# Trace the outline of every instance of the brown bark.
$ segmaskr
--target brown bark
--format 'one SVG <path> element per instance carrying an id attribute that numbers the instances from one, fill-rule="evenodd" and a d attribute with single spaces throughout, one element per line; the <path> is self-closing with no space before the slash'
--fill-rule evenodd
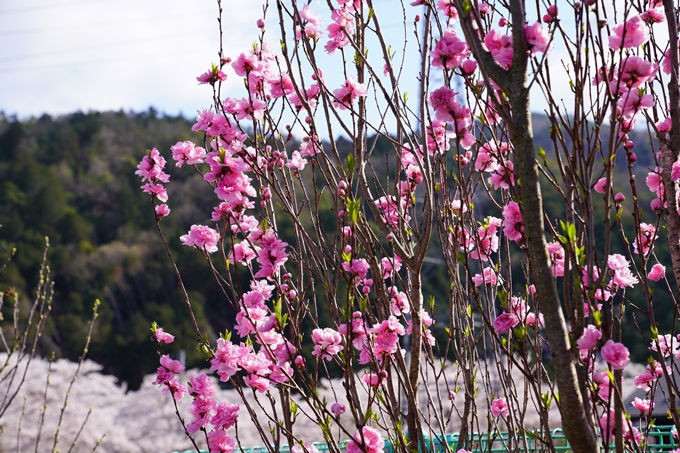
<path id="1" fill-rule="evenodd" d="M 508 98 L 509 108 L 507 114 L 502 114 L 503 108 L 498 108 L 508 126 L 516 160 L 515 172 L 520 185 L 519 203 L 522 209 L 525 232 L 524 238 L 530 265 L 531 275 L 545 320 L 546 332 L 555 371 L 555 379 L 559 393 L 559 405 L 564 433 L 573 451 L 579 453 L 599 453 L 599 441 L 582 397 L 574 361 L 575 357 L 569 341 L 568 331 L 550 267 L 549 255 L 544 232 L 542 200 L 536 163 L 526 74 L 528 62 L 526 41 L 524 35 L 525 13 L 523 0 L 511 0 L 509 5 L 513 27 L 513 61 L 509 71 L 501 68 L 482 44 L 479 35 L 472 25 L 472 12 L 466 14 L 461 1 L 456 2 L 466 39 L 486 79 L 491 78 L 502 88 Z"/>

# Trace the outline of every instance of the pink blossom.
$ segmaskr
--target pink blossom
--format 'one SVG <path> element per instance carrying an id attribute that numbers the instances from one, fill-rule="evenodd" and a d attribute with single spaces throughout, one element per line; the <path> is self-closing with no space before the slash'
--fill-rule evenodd
<path id="1" fill-rule="evenodd" d="M 508 418 L 510 410 L 505 398 L 497 398 L 492 401 L 491 407 L 491 411 L 494 417 L 499 417 Z"/>
<path id="2" fill-rule="evenodd" d="M 639 410 L 644 413 L 649 413 L 654 407 L 654 402 L 647 399 L 641 399 L 637 397 L 633 400 L 632 405 Z"/>
<path id="3" fill-rule="evenodd" d="M 227 429 L 235 425 L 238 418 L 240 406 L 237 404 L 233 404 L 226 402 L 220 404 L 216 407 L 215 414 L 210 422 L 213 425 L 217 428 Z"/>
<path id="4" fill-rule="evenodd" d="M 612 34 L 609 38 L 609 45 L 610 49 L 617 50 L 624 48 L 628 48 L 637 47 L 645 43 L 649 40 L 649 32 L 645 23 L 640 16 L 634 16 L 623 23 L 613 27 Z"/>
<path id="5" fill-rule="evenodd" d="M 593 187 L 594 190 L 599 193 L 604 194 L 606 190 L 607 180 L 607 178 L 603 177 L 602 179 L 601 177 Z"/>
<path id="6" fill-rule="evenodd" d="M 637 278 L 633 276 L 629 268 L 630 263 L 623 255 L 617 254 L 609 255 L 608 262 L 608 267 L 614 271 L 611 284 L 615 287 L 631 287 L 638 283 Z"/>
<path id="7" fill-rule="evenodd" d="M 163 355 L 160 359 L 160 364 L 167 370 L 174 373 L 178 373 L 184 370 L 184 366 L 177 360 L 171 359 L 169 355 Z"/>
<path id="8" fill-rule="evenodd" d="M 170 176 L 163 171 L 167 161 L 162 157 L 157 149 L 154 148 L 149 151 L 147 149 L 147 155 L 144 156 L 139 164 L 138 163 L 136 174 L 142 178 L 142 182 L 147 181 L 151 183 L 157 182 L 168 183 Z"/>
<path id="9" fill-rule="evenodd" d="M 582 336 L 577 340 L 577 344 L 580 350 L 588 351 L 596 347 L 598 340 L 602 339 L 602 334 L 600 330 L 594 325 L 590 324 L 585 328 Z"/>
<path id="10" fill-rule="evenodd" d="M 655 167 L 653 171 L 649 172 L 646 178 L 646 185 L 650 191 L 656 193 L 657 197 L 662 198 L 664 191 L 661 174 L 662 170 L 660 167 Z"/>
<path id="11" fill-rule="evenodd" d="M 483 283 L 489 287 L 495 287 L 498 283 L 498 278 L 496 272 L 493 268 L 486 267 L 481 274 L 477 274 L 473 277 L 473 281 L 476 286 L 481 286 Z"/>
<path id="12" fill-rule="evenodd" d="M 465 41 L 458 38 L 454 28 L 447 28 L 443 37 L 437 43 L 431 53 L 432 61 L 432 65 L 436 67 L 448 69 L 453 69 L 461 65 L 462 61 L 470 55 L 470 51 Z"/>
<path id="13" fill-rule="evenodd" d="M 207 252 L 208 253 L 215 253 L 218 249 L 217 245 L 220 239 L 220 234 L 215 230 L 209 227 L 201 225 L 192 225 L 192 226 L 188 234 L 180 237 L 181 242 L 186 246 L 194 246 Z"/>
<path id="14" fill-rule="evenodd" d="M 544 53 L 548 50 L 550 39 L 550 33 L 543 26 L 541 22 L 537 22 L 532 25 L 525 25 L 524 30 L 528 49 L 530 53 L 540 52 Z"/>
<path id="15" fill-rule="evenodd" d="M 378 388 L 385 380 L 387 375 L 385 371 L 384 371 L 379 374 L 374 373 L 370 373 L 364 374 L 362 378 L 364 382 L 374 388 Z"/>
<path id="16" fill-rule="evenodd" d="M 671 129 L 672 125 L 672 118 L 668 117 L 664 119 L 655 124 L 659 132 L 665 133 L 669 133 Z"/>
<path id="17" fill-rule="evenodd" d="M 642 388 L 646 393 L 650 388 L 650 384 L 656 381 L 658 377 L 656 374 L 652 373 L 648 370 L 634 378 L 634 383 L 637 388 Z"/>
<path id="18" fill-rule="evenodd" d="M 505 68 L 509 68 L 512 63 L 513 51 L 512 38 L 508 35 L 501 35 L 496 29 L 491 29 L 484 38 L 484 43 L 498 63 Z"/>
<path id="19" fill-rule="evenodd" d="M 551 263 L 551 267 L 552 273 L 554 277 L 559 277 L 564 276 L 564 262 L 565 258 L 564 253 L 564 248 L 558 243 L 553 241 L 547 244 L 547 246 Z"/>
<path id="20" fill-rule="evenodd" d="M 610 85 L 611 92 L 621 94 L 627 91 L 641 87 L 645 83 L 653 79 L 658 69 L 658 65 L 636 56 L 630 56 L 625 58 L 622 62 L 619 70 L 615 70 L 612 75 Z"/>
<path id="21" fill-rule="evenodd" d="M 346 46 L 349 44 L 349 36 L 354 35 L 355 23 L 354 18 L 349 10 L 344 8 L 337 8 L 332 11 L 331 16 L 332 23 L 329 24 L 327 28 L 329 40 L 324 47 L 324 48 L 329 55 L 333 55 L 337 50 Z"/>
<path id="22" fill-rule="evenodd" d="M 140 187 L 144 191 L 142 192 L 148 193 L 162 202 L 167 202 L 168 198 L 167 192 L 165 188 L 162 184 L 154 184 L 152 181 Z"/>
<path id="23" fill-rule="evenodd" d="M 202 163 L 204 158 L 206 157 L 206 152 L 204 148 L 194 146 L 196 145 L 190 141 L 186 141 L 182 142 L 178 142 L 170 148 L 173 153 L 173 159 L 177 162 L 175 167 L 181 167 L 185 162 L 189 165 L 194 165 L 198 163 Z"/>
<path id="24" fill-rule="evenodd" d="M 237 75 L 241 77 L 246 77 L 249 73 L 254 71 L 259 73 L 263 68 L 262 63 L 258 61 L 256 56 L 252 54 L 248 55 L 241 53 L 237 59 L 232 63 L 232 67 Z"/>
<path id="25" fill-rule="evenodd" d="M 660 352 L 664 357 L 668 357 L 671 355 L 677 356 L 680 350 L 680 343 L 677 338 L 669 334 L 664 334 L 666 335 L 659 334 L 656 339 L 652 341 L 649 347 L 650 351 Z"/>
<path id="26" fill-rule="evenodd" d="M 225 382 L 240 369 L 239 361 L 243 355 L 248 353 L 249 349 L 244 346 L 238 346 L 233 344 L 229 341 L 222 338 L 217 338 L 217 347 L 215 351 L 215 357 L 211 361 L 211 371 L 216 371 L 220 377 L 220 381 Z"/>
<path id="27" fill-rule="evenodd" d="M 212 385 L 211 380 L 206 374 L 202 373 L 197 376 L 191 375 L 189 377 L 189 384 L 191 388 L 190 392 L 192 396 L 199 396 L 209 397 L 215 394 L 215 389 Z"/>
<path id="28" fill-rule="evenodd" d="M 216 429 L 208 432 L 208 445 L 211 452 L 227 453 L 231 453 L 235 450 L 237 445 L 233 438 L 227 435 L 223 429 Z"/>
<path id="29" fill-rule="evenodd" d="M 504 165 L 500 165 L 496 167 L 496 168 L 490 177 L 488 182 L 493 185 L 494 190 L 503 189 L 509 189 L 512 185 L 513 187 L 515 182 L 514 180 L 513 165 L 511 161 L 506 161 Z"/>
<path id="30" fill-rule="evenodd" d="M 360 431 L 355 432 L 353 439 L 347 442 L 346 447 L 346 453 L 382 453 L 384 448 L 384 441 L 380 433 L 376 430 L 365 425 Z"/>
<path id="31" fill-rule="evenodd" d="M 291 158 L 286 162 L 286 166 L 291 169 L 297 171 L 302 171 L 307 164 L 307 160 L 302 157 L 300 152 L 296 150 L 297 151 L 293 151 Z"/>
<path id="32" fill-rule="evenodd" d="M 349 75 L 344 84 L 339 88 L 333 91 L 333 95 L 337 99 L 333 101 L 335 106 L 342 110 L 350 109 L 358 97 L 365 97 L 367 93 L 367 89 L 364 84 L 356 82 L 355 78 L 351 75 Z"/>
<path id="33" fill-rule="evenodd" d="M 196 78 L 199 84 L 209 84 L 213 85 L 219 81 L 224 81 L 227 79 L 227 75 L 223 72 L 213 63 L 211 69 L 197 77 Z"/>
<path id="34" fill-rule="evenodd" d="M 458 14 L 455 8 L 453 0 L 437 0 L 437 9 L 443 12 L 444 15 L 448 17 L 450 22 L 458 19 Z M 422 3 L 425 4 L 425 2 Z"/>
<path id="35" fill-rule="evenodd" d="M 326 360 L 330 360 L 341 351 L 345 348 L 342 345 L 342 337 L 338 332 L 330 328 L 317 328 L 312 331 L 312 340 L 314 344 L 314 348 L 312 355 Z"/>
<path id="36" fill-rule="evenodd" d="M 522 240 L 524 229 L 521 211 L 518 204 L 511 200 L 504 208 L 502 213 L 503 217 L 503 222 L 504 234 L 511 240 L 518 242 Z"/>
<path id="37" fill-rule="evenodd" d="M 664 278 L 666 269 L 663 265 L 657 263 L 657 264 L 653 265 L 650 271 L 647 276 L 649 280 L 656 281 L 658 281 Z"/>
<path id="38" fill-rule="evenodd" d="M 403 211 L 400 213 L 397 207 L 396 201 L 396 197 L 392 196 L 387 197 L 383 196 L 376 201 L 376 205 L 385 217 L 386 223 L 390 226 L 394 227 L 399 225 L 400 219 L 403 218 L 404 222 L 408 222 L 410 220 L 410 216 L 406 212 L 407 204 L 406 199 L 400 198 L 401 210 Z"/>
<path id="39" fill-rule="evenodd" d="M 258 252 L 257 262 L 261 265 L 260 270 L 253 277 L 257 279 L 265 277 L 270 277 L 278 273 L 280 268 L 288 260 L 288 255 L 285 250 L 288 245 L 287 243 L 277 238 L 273 231 L 269 229 L 260 239 L 258 244 L 262 247 Z"/>
<path id="40" fill-rule="evenodd" d="M 305 5 L 299 12 L 301 18 L 304 24 L 305 35 L 309 38 L 316 40 L 320 39 L 323 33 L 321 29 L 322 25 L 322 22 L 319 16 L 312 11 L 309 7 L 309 5 Z M 302 39 L 301 27 L 298 25 L 296 28 L 296 39 L 298 40 Z"/>
<path id="41" fill-rule="evenodd" d="M 155 205 L 154 211 L 155 209 L 156 218 L 160 219 L 161 218 L 168 216 L 171 210 L 170 209 L 167 204 L 161 204 L 156 206 Z"/>
<path id="42" fill-rule="evenodd" d="M 295 88 L 290 78 L 287 74 L 282 73 L 268 80 L 270 87 L 270 93 L 273 98 L 278 98 L 289 95 L 294 92 L 295 92 Z"/>
<path id="43" fill-rule="evenodd" d="M 636 234 L 636 239 L 633 241 L 634 253 L 640 253 L 647 255 L 653 247 L 654 242 L 658 237 L 656 227 L 655 225 L 645 223 L 641 223 L 639 229 L 639 230 Z"/>
<path id="44" fill-rule="evenodd" d="M 338 417 L 342 415 L 346 410 L 346 408 L 344 404 L 336 402 L 331 405 L 330 410 L 331 413 Z"/>
<path id="45" fill-rule="evenodd" d="M 640 93 L 638 89 L 633 89 L 623 94 L 617 102 L 617 114 L 624 119 L 630 119 L 641 110 L 653 107 L 655 104 L 654 97 L 650 94 Z"/>
<path id="46" fill-rule="evenodd" d="M 496 318 L 493 323 L 495 332 L 500 335 L 508 332 L 519 323 L 519 319 L 515 314 L 506 312 Z"/>
<path id="47" fill-rule="evenodd" d="M 171 344 L 174 340 L 174 336 L 165 332 L 164 331 L 162 327 L 157 327 L 156 331 L 154 332 L 153 337 L 156 341 L 160 343 Z"/>
<path id="48" fill-rule="evenodd" d="M 383 279 L 389 278 L 393 273 L 398 272 L 402 266 L 402 261 L 396 254 L 393 258 L 383 257 L 381 260 L 381 267 L 383 275 Z"/>
<path id="49" fill-rule="evenodd" d="M 435 110 L 436 120 L 443 122 L 452 122 L 454 131 L 461 139 L 471 135 L 467 129 L 472 123 L 472 119 L 470 109 L 459 102 L 456 96 L 458 93 L 445 86 L 443 86 L 430 93 L 430 105 Z M 465 149 L 470 148 L 466 144 Z M 474 143 L 474 137 L 472 134 L 472 139 Z"/>
<path id="50" fill-rule="evenodd" d="M 602 348 L 601 353 L 605 361 L 610 364 L 612 368 L 616 370 L 623 369 L 628 363 L 630 359 L 629 356 L 629 351 L 627 347 L 620 343 L 617 343 L 612 340 L 608 340 Z"/>

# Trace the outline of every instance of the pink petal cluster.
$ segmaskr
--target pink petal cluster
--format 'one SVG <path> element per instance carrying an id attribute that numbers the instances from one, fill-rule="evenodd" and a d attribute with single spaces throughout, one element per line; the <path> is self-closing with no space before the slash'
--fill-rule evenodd
<path id="1" fill-rule="evenodd" d="M 544 53 L 548 50 L 550 42 L 550 35 L 541 22 L 537 22 L 532 25 L 525 25 L 524 30 L 528 49 L 532 54 L 538 52 Z"/>
<path id="2" fill-rule="evenodd" d="M 174 336 L 165 332 L 164 331 L 162 327 L 158 327 L 154 333 L 152 337 L 156 342 L 160 343 L 171 344 L 174 340 Z"/>
<path id="3" fill-rule="evenodd" d="M 347 442 L 346 447 L 346 453 L 382 453 L 384 448 L 385 443 L 380 433 L 376 430 L 367 426 L 365 426 L 353 434 L 353 439 Z"/>
<path id="4" fill-rule="evenodd" d="M 206 157 L 206 153 L 205 149 L 198 147 L 191 141 L 185 141 L 183 142 L 178 142 L 170 148 L 173 154 L 173 158 L 176 162 L 176 167 L 180 167 L 185 163 L 189 165 L 194 165 L 199 163 L 203 163 L 203 159 Z"/>
<path id="5" fill-rule="evenodd" d="M 344 349 L 340 333 L 330 328 L 317 328 L 312 331 L 312 341 L 314 345 L 314 350 L 312 351 L 312 355 L 321 359 L 330 360 L 341 351 Z"/>
<path id="6" fill-rule="evenodd" d="M 495 318 L 493 323 L 495 332 L 500 335 L 507 333 L 519 323 L 518 317 L 513 313 L 506 312 Z"/>
<path id="7" fill-rule="evenodd" d="M 523 238 L 524 228 L 522 216 L 519 206 L 516 202 L 510 201 L 504 208 L 502 213 L 503 217 L 503 226 L 504 234 L 511 240 L 518 242 L 522 241 Z"/>
<path id="8" fill-rule="evenodd" d="M 502 35 L 497 30 L 493 29 L 488 32 L 484 38 L 484 44 L 498 63 L 506 69 L 510 67 L 512 63 L 513 55 L 512 37 L 509 35 Z"/>
<path id="9" fill-rule="evenodd" d="M 654 245 L 654 241 L 658 238 L 656 226 L 652 224 L 641 223 L 639 229 L 636 233 L 636 238 L 633 242 L 634 252 L 636 254 L 640 253 L 647 255 Z"/>
<path id="10" fill-rule="evenodd" d="M 473 238 L 474 242 L 473 247 L 474 247 L 469 256 L 474 259 L 479 259 L 483 261 L 488 261 L 491 254 L 498 251 L 499 243 L 498 232 L 502 225 L 502 219 L 490 216 L 485 219 L 485 223 L 477 229 L 477 235 Z"/>
<path id="11" fill-rule="evenodd" d="M 506 418 L 509 416 L 510 410 L 509 406 L 505 398 L 495 398 L 492 402 L 491 407 L 491 411 L 494 417 L 499 417 Z"/>
<path id="12" fill-rule="evenodd" d="M 632 287 L 638 283 L 638 279 L 633 275 L 629 267 L 630 263 L 623 255 L 617 254 L 609 255 L 608 262 L 608 267 L 614 272 L 610 284 L 615 289 L 619 288 Z"/>
<path id="13" fill-rule="evenodd" d="M 210 70 L 202 74 L 196 78 L 199 84 L 209 84 L 213 85 L 219 81 L 224 81 L 227 79 L 227 75 L 223 72 L 214 64 L 213 64 Z"/>
<path id="14" fill-rule="evenodd" d="M 662 265 L 658 263 L 653 265 L 647 276 L 649 280 L 656 281 L 658 281 L 664 278 L 666 270 L 665 266 Z"/>
<path id="15" fill-rule="evenodd" d="M 615 342 L 612 340 L 608 340 L 602 348 L 601 353 L 603 358 L 613 369 L 618 370 L 622 369 L 630 362 L 629 352 L 628 348 L 622 344 Z"/>
<path id="16" fill-rule="evenodd" d="M 602 333 L 595 325 L 589 324 L 584 330 L 583 334 L 577 341 L 577 345 L 580 350 L 584 351 L 588 351 L 593 349 L 597 346 L 597 342 L 602 338 Z"/>
<path id="17" fill-rule="evenodd" d="M 183 245 L 188 246 L 196 247 L 208 253 L 215 253 L 218 249 L 217 245 L 220 240 L 220 234 L 215 230 L 209 227 L 201 225 L 192 225 L 188 234 L 181 236 L 180 239 Z"/>
<path id="18" fill-rule="evenodd" d="M 333 104 L 341 110 L 346 110 L 352 108 L 352 106 L 359 97 L 365 97 L 367 93 L 367 89 L 365 85 L 357 82 L 353 76 L 349 75 L 341 87 L 333 91 L 334 99 Z"/>
<path id="19" fill-rule="evenodd" d="M 476 274 L 473 278 L 473 283 L 477 286 L 486 285 L 489 287 L 494 287 L 498 285 L 500 280 L 494 268 L 487 267 L 483 269 L 482 274 Z"/>
<path id="20" fill-rule="evenodd" d="M 456 95 L 458 94 L 446 86 L 442 86 L 431 93 L 429 98 L 431 107 L 435 110 L 436 119 L 444 123 L 451 122 L 455 133 L 464 149 L 469 149 L 476 140 L 474 136 L 469 129 L 472 124 L 472 118 L 470 109 L 459 102 Z"/>
<path id="21" fill-rule="evenodd" d="M 453 69 L 460 66 L 465 59 L 470 55 L 470 51 L 466 42 L 458 38 L 456 31 L 452 28 L 447 28 L 443 37 L 437 43 L 431 53 L 432 65 L 439 68 L 449 69 Z"/>
<path id="22" fill-rule="evenodd" d="M 143 157 L 137 168 L 136 174 L 142 178 L 142 182 L 149 181 L 140 187 L 144 192 L 152 195 L 152 198 L 156 198 L 162 202 L 167 202 L 168 198 L 167 192 L 165 188 L 161 183 L 168 183 L 170 176 L 164 172 L 166 161 L 155 147 L 151 151 L 147 151 L 147 155 Z"/>
<path id="23" fill-rule="evenodd" d="M 157 371 L 157 377 L 153 384 L 162 388 L 162 394 L 171 394 L 175 400 L 179 401 L 183 398 L 184 394 L 188 391 L 187 387 L 179 383 L 175 375 L 176 374 L 184 370 L 184 366 L 179 361 L 171 359 L 169 355 L 163 355 L 160 359 L 160 366 Z"/>
<path id="24" fill-rule="evenodd" d="M 633 16 L 622 24 L 616 25 L 612 30 L 612 34 L 609 38 L 609 45 L 610 49 L 617 50 L 624 48 L 630 48 L 637 47 L 647 42 L 650 36 L 646 25 L 643 19 L 639 16 Z"/>
<path id="25" fill-rule="evenodd" d="M 355 26 L 355 21 L 352 15 L 352 8 L 337 8 L 332 11 L 331 16 L 331 22 L 327 28 L 329 40 L 324 47 L 326 51 L 329 55 L 333 55 L 337 50 L 349 45 L 349 37 L 354 36 Z"/>

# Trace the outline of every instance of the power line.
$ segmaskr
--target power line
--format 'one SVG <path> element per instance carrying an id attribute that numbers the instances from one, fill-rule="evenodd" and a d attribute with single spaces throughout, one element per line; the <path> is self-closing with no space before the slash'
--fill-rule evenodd
<path id="1" fill-rule="evenodd" d="M 0 74 L 17 72 L 43 70 L 65 68 L 76 66 L 81 66 L 94 64 L 107 63 L 118 65 L 124 62 L 142 59 L 150 59 L 167 58 L 171 56 L 185 55 L 196 52 L 195 47 L 187 47 L 189 48 L 174 49 L 164 52 L 156 52 L 148 54 L 129 56 L 115 59 L 111 58 L 92 59 L 88 60 L 53 64 L 27 66 L 23 67 L 16 67 L 0 68 Z"/>
<path id="2" fill-rule="evenodd" d="M 178 39 L 185 39 L 185 36 L 179 35 L 175 33 L 147 38 L 139 38 L 131 40 L 94 45 L 76 48 L 71 48 L 58 51 L 53 51 L 30 54 L 17 55 L 5 57 L 0 57 L 0 62 L 28 60 L 47 56 L 64 55 L 90 50 L 99 50 L 107 48 L 114 48 L 119 46 L 123 46 L 131 44 L 136 44 L 152 42 L 169 38 Z M 196 31 L 199 29 L 194 29 L 187 31 L 191 32 Z"/>
<path id="3" fill-rule="evenodd" d="M 37 11 L 55 8 L 56 7 L 60 7 L 64 5 L 84 3 L 91 3 L 91 0 L 67 0 L 69 1 L 56 2 L 43 5 L 16 8 L 7 10 L 0 10 L 0 15 L 9 14 L 21 13 L 33 11 Z"/>
<path id="4" fill-rule="evenodd" d="M 0 30 L 0 36 L 10 36 L 23 34 L 38 33 L 51 30 L 59 30 L 68 32 L 91 29 L 93 28 L 100 29 L 104 26 L 110 25 L 113 26 L 121 26 L 121 20 L 111 21 L 90 22 L 83 24 L 64 25 L 47 27 L 7 30 Z M 187 13 L 177 13 L 156 15 L 130 19 L 126 19 L 124 23 L 128 24 L 140 22 L 149 23 L 156 19 L 172 17 L 188 17 L 208 14 L 213 11 L 204 10 Z"/>

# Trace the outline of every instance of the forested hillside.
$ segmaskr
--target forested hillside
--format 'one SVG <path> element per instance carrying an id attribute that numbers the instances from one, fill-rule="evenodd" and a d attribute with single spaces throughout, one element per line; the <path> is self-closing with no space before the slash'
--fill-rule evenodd
<path id="1" fill-rule="evenodd" d="M 46 236 L 50 239 L 49 260 L 55 285 L 55 300 L 52 319 L 42 345 L 42 352 L 55 350 L 58 356 L 76 359 L 81 353 L 94 300 L 98 298 L 103 302 L 89 355 L 134 390 L 141 384 L 144 374 L 153 372 L 157 364 L 148 326 L 154 320 L 179 337 L 174 349 L 186 349 L 188 366 L 202 366 L 204 357 L 196 348 L 193 333 L 174 272 L 156 232 L 149 196 L 141 192 L 135 170 L 146 149 L 155 147 L 168 157 L 170 145 L 186 140 L 202 143 L 202 136 L 191 131 L 192 121 L 179 117 L 161 116 L 152 109 L 143 113 L 79 113 L 57 118 L 47 116 L 24 122 L 0 115 L 0 257 L 6 257 L 16 247 L 16 256 L 0 276 L 0 289 L 16 288 L 27 304 L 36 284 Z M 169 186 L 171 215 L 161 223 L 185 280 L 200 324 L 218 332 L 233 326 L 233 313 L 200 254 L 190 248 L 181 246 L 179 238 L 194 223 L 208 224 L 215 199 L 211 189 L 198 174 L 169 164 L 167 169 L 173 181 Z M 442 268 L 437 263 L 437 244 L 433 244 L 427 272 L 426 295 L 444 301 L 448 293 Z M 540 125 L 547 122 L 538 116 L 535 121 L 536 142 L 546 149 L 548 161 L 552 160 L 550 131 Z M 631 133 L 638 146 L 638 162 L 653 168 L 653 155 L 644 149 L 646 132 Z M 645 208 L 653 197 L 644 185 L 644 175 L 638 175 L 638 196 Z M 628 344 L 635 358 L 645 357 L 646 344 Z M 550 216 L 558 220 L 563 213 L 550 211 L 553 193 L 543 193 Z M 447 310 L 442 310 L 434 327 L 444 329 L 447 324 Z M 380 141 L 374 152 L 378 156 L 387 149 L 387 144 Z M 656 249 L 661 259 L 666 252 L 662 239 Z M 328 229 L 335 228 L 334 214 L 329 212 Z M 631 176 L 620 173 L 614 180 L 627 181 Z M 3 307 L 4 318 L 9 319 L 12 307 Z M 629 313 L 630 333 L 634 332 L 633 313 Z M 624 208 L 623 219 L 630 215 Z M 488 212 L 498 217 L 501 212 Z M 628 296 L 634 300 L 635 290 Z M 514 272 L 520 279 L 523 272 Z"/>

